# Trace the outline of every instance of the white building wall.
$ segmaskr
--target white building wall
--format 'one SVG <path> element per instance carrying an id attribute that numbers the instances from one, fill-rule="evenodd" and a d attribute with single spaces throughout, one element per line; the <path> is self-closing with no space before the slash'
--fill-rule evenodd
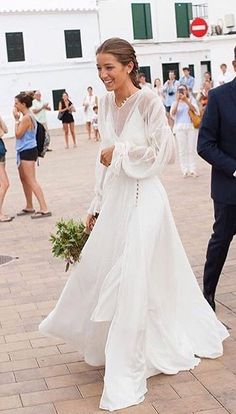
<path id="1" fill-rule="evenodd" d="M 220 24 L 223 28 L 223 33 L 228 33 L 229 29 L 229 28 L 226 27 L 225 22 L 225 16 L 231 13 L 234 17 L 235 23 L 236 26 L 236 1 L 234 0 L 221 0 L 223 1 L 215 0 L 208 0 L 209 19 L 210 23 L 210 24 L 215 25 Z M 235 27 L 232 29 L 235 30 Z"/>
<path id="2" fill-rule="evenodd" d="M 21 91 L 40 89 L 44 100 L 48 101 L 53 110 L 53 101 L 52 90 L 66 89 L 77 109 L 75 116 L 76 123 L 84 123 L 82 103 L 88 86 L 92 86 L 99 96 L 104 91 L 103 87 L 97 76 L 95 61 L 95 49 L 99 42 L 99 35 L 97 15 L 96 10 L 79 12 L 21 13 L 0 14 L 0 47 L 1 51 L 0 60 L 0 74 L 1 78 L 0 91 L 1 95 L 5 99 L 0 101 L 0 112 L 9 126 L 9 136 L 13 133 L 12 107 L 15 95 Z M 25 62 L 8 62 L 5 36 L 5 32 L 19 32 L 23 32 L 25 56 Z M 81 39 L 83 58 L 66 59 L 66 55 L 64 33 L 66 30 L 79 29 L 81 33 Z M 61 124 L 57 119 L 57 113 L 53 111 L 48 114 L 48 123 L 50 128 L 58 128 Z"/>

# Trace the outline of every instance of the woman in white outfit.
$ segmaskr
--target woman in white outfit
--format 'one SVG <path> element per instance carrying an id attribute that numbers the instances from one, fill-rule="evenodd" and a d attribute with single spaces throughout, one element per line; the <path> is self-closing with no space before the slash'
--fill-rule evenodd
<path id="1" fill-rule="evenodd" d="M 8 128 L 3 120 L 0 115 L 0 223 L 12 221 L 13 217 L 8 215 L 3 212 L 2 208 L 6 193 L 9 187 L 9 181 L 5 166 L 6 160 L 6 148 L 2 138 L 4 134 L 8 132 Z"/>
<path id="2" fill-rule="evenodd" d="M 93 89 L 90 85 L 87 89 L 87 94 L 83 102 L 84 109 L 86 121 L 86 126 L 88 134 L 88 138 L 91 139 L 92 126 L 92 122 L 94 115 L 93 107 L 98 105 L 98 100 L 96 95 L 94 95 L 93 90 Z"/>
<path id="3" fill-rule="evenodd" d="M 178 146 L 179 158 L 181 170 L 184 178 L 188 176 L 197 177 L 196 162 L 197 151 L 196 150 L 198 133 L 198 129 L 194 128 L 194 127 L 189 115 L 189 109 L 191 109 L 197 114 L 199 114 L 199 109 L 196 101 L 193 97 L 189 95 L 188 89 L 186 85 L 180 85 L 177 90 L 176 99 L 173 103 L 171 107 L 170 114 L 174 121 L 174 126 L 173 131 L 176 135 L 177 142 Z"/>
<path id="4" fill-rule="evenodd" d="M 138 404 L 144 400 L 147 391 L 146 382 L 147 378 L 161 372 L 171 374 L 194 368 L 200 361 L 200 357 L 216 358 L 223 354 L 222 342 L 228 335 L 226 329 L 217 319 L 215 314 L 202 295 L 183 248 L 171 213 L 166 193 L 160 181 L 159 175 L 165 165 L 174 159 L 174 140 L 166 119 L 164 106 L 157 95 L 147 88 L 140 90 L 136 80 L 138 65 L 133 47 L 125 40 L 114 38 L 104 42 L 97 50 L 97 65 L 99 75 L 109 93 L 100 101 L 99 126 L 102 142 L 97 164 L 95 197 L 92 202 L 87 220 L 87 226 L 93 229 L 83 250 L 81 262 L 74 268 L 55 308 L 41 324 L 39 329 L 45 334 L 61 338 L 76 345 L 88 364 L 97 366 L 105 364 L 104 387 L 99 408 L 111 411 Z M 96 223 L 94 216 L 99 213 Z"/>

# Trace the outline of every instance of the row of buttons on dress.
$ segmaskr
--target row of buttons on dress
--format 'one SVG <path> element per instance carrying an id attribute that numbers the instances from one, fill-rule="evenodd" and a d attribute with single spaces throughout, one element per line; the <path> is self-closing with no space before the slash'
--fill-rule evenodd
<path id="1" fill-rule="evenodd" d="M 138 204 L 139 192 L 139 180 L 137 180 L 136 189 L 136 199 L 135 206 L 139 205 Z"/>

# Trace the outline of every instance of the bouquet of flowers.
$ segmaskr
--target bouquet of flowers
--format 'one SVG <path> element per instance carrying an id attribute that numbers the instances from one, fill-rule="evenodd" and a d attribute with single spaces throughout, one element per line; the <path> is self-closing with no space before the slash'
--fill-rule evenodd
<path id="1" fill-rule="evenodd" d="M 52 246 L 52 253 L 54 257 L 59 257 L 65 259 L 66 263 L 65 271 L 68 271 L 70 265 L 80 261 L 81 252 L 89 236 L 89 231 L 88 233 L 84 224 L 81 220 L 77 221 L 71 219 L 67 221 L 62 219 L 55 224 L 57 229 L 56 234 L 51 234 L 50 239 Z"/>

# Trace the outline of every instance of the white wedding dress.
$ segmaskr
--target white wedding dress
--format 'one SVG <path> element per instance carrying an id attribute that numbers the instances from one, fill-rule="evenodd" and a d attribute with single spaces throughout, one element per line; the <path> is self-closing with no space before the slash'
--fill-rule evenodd
<path id="1" fill-rule="evenodd" d="M 111 166 L 107 168 L 97 162 L 95 198 L 91 205 L 90 212 L 100 212 L 95 226 L 83 250 L 81 262 L 75 266 L 55 308 L 39 327 L 42 332 L 75 344 L 87 363 L 94 366 L 105 365 L 104 387 L 99 408 L 113 411 L 143 402 L 146 391 L 146 379 L 158 373 L 173 374 L 194 368 L 200 361 L 200 357 L 217 358 L 223 354 L 222 341 L 227 337 L 228 333 L 204 298 L 192 271 L 177 231 L 170 209 L 166 193 L 159 179 L 162 167 L 173 159 L 174 141 L 166 120 L 163 104 L 157 95 L 146 89 L 137 92 L 129 98 L 121 108 L 116 107 L 113 93 L 108 94 L 100 103 L 99 127 L 102 138 L 102 148 L 115 145 Z"/>

